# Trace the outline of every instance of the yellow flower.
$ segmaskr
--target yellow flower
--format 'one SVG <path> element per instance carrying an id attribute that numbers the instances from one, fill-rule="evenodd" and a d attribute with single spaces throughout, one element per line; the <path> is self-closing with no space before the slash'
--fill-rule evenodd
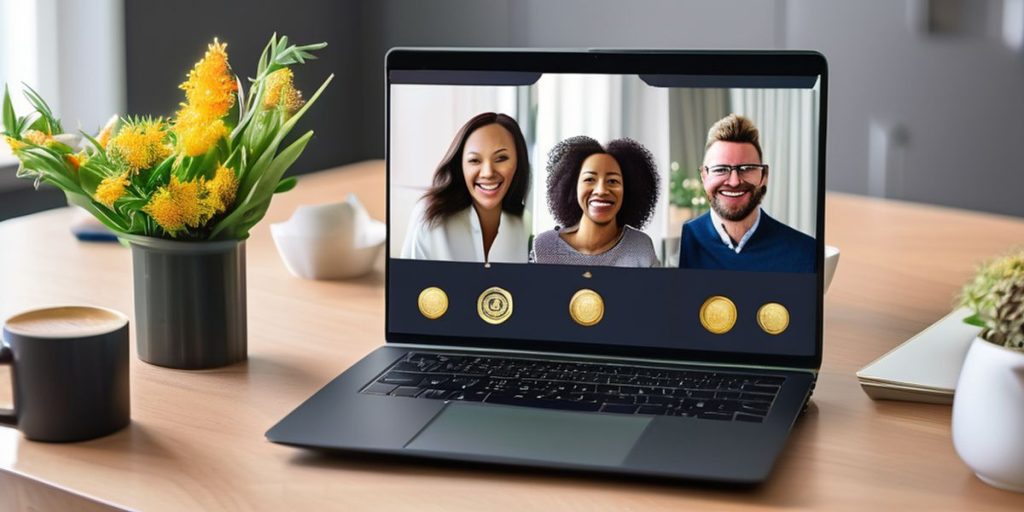
<path id="1" fill-rule="evenodd" d="M 262 104 L 265 109 L 272 109 L 281 106 L 290 114 L 295 112 L 303 105 L 304 101 L 300 91 L 294 87 L 293 80 L 293 72 L 288 68 L 282 68 L 270 74 L 266 79 L 265 91 Z"/>
<path id="2" fill-rule="evenodd" d="M 27 141 L 35 145 L 40 146 L 46 145 L 48 142 L 52 141 L 52 137 L 40 131 L 36 130 L 26 130 L 22 135 L 22 139 Z"/>
<path id="3" fill-rule="evenodd" d="M 3 136 L 7 144 L 8 144 L 12 151 L 16 152 L 26 147 L 26 144 L 15 138 L 8 136 Z"/>
<path id="4" fill-rule="evenodd" d="M 198 110 L 185 104 L 179 112 L 174 128 L 177 138 L 179 151 L 185 155 L 192 157 L 203 155 L 207 152 L 229 133 L 222 119 L 208 119 Z"/>
<path id="5" fill-rule="evenodd" d="M 81 166 L 85 165 L 88 161 L 88 156 L 84 151 L 76 154 L 66 154 L 65 159 L 74 171 L 78 171 Z"/>
<path id="6" fill-rule="evenodd" d="M 239 183 L 235 172 L 230 168 L 220 164 L 213 179 L 205 182 L 205 187 L 208 194 L 206 200 L 211 209 L 216 213 L 221 213 L 227 210 L 234 202 Z"/>
<path id="7" fill-rule="evenodd" d="M 129 172 L 136 173 L 143 169 L 148 169 L 169 156 L 171 152 L 171 148 L 165 141 L 167 134 L 163 121 L 158 119 L 153 121 L 145 121 L 124 126 L 107 144 L 108 154 L 116 161 L 123 163 Z"/>
<path id="8" fill-rule="evenodd" d="M 234 104 L 237 87 L 237 82 L 231 72 L 226 51 L 226 44 L 220 42 L 215 38 L 202 59 L 193 67 L 188 76 L 188 80 L 180 85 L 181 89 L 185 91 L 188 106 L 196 110 L 204 117 L 211 120 L 220 118 L 227 114 Z"/>
<path id="9" fill-rule="evenodd" d="M 126 188 L 129 184 L 128 172 L 119 175 L 111 176 L 103 179 L 97 188 L 94 196 L 97 201 L 111 208 L 117 200 L 124 196 Z"/>
<path id="10" fill-rule="evenodd" d="M 222 119 L 234 106 L 237 82 L 231 72 L 226 51 L 226 45 L 215 39 L 204 56 L 189 73 L 188 80 L 179 86 L 185 91 L 187 103 L 182 103 L 174 123 L 173 130 L 177 136 L 179 152 L 191 157 L 199 156 L 209 151 L 217 142 L 228 134 L 228 130 Z"/>
<path id="11" fill-rule="evenodd" d="M 172 176 L 171 181 L 168 185 L 157 190 L 142 210 L 150 216 L 166 231 L 173 236 L 179 231 L 187 227 L 199 227 L 205 224 L 214 213 L 211 208 L 203 198 L 205 191 L 202 180 L 182 182 L 176 177 Z"/>

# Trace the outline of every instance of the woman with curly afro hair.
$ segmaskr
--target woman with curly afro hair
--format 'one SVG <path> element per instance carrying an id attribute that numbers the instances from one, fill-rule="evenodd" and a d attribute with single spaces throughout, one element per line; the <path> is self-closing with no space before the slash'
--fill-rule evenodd
<path id="1" fill-rule="evenodd" d="M 488 112 L 473 117 L 457 132 L 447 152 L 434 173 L 433 184 L 414 209 L 410 225 L 401 253 L 401 258 L 443 261 L 525 263 L 528 257 L 529 243 L 524 216 L 525 202 L 530 180 L 530 166 L 525 139 L 517 122 L 508 115 Z"/>
<path id="2" fill-rule="evenodd" d="M 658 197 L 659 179 L 652 154 L 637 141 L 626 138 L 613 140 L 604 147 L 595 140 L 585 136 L 576 136 L 558 143 L 549 154 L 547 188 L 549 209 L 560 226 L 540 234 L 534 239 L 531 261 L 538 263 L 632 267 L 652 267 L 660 265 L 651 239 L 640 230 L 652 216 Z"/>

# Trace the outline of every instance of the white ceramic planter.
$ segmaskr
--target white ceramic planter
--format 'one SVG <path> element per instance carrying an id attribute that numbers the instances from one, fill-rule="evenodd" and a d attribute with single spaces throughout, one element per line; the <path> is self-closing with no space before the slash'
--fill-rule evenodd
<path id="1" fill-rule="evenodd" d="M 953 405 L 952 430 L 953 442 L 959 456 L 983 481 L 997 488 L 1024 493 L 1024 352 L 1013 350 L 976 338 L 969 349 L 960 374 Z"/>

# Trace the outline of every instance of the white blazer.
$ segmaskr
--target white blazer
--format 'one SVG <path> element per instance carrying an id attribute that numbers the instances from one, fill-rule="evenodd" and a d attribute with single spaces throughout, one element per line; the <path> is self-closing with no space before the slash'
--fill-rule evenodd
<path id="1" fill-rule="evenodd" d="M 485 260 L 482 233 L 479 218 L 472 206 L 449 216 L 441 223 L 435 227 L 430 227 L 425 220 L 425 202 L 420 200 L 414 208 L 400 257 L 406 259 L 418 259 L 422 260 L 513 263 L 526 263 L 528 259 L 528 234 L 524 222 L 526 215 L 519 217 L 502 211 L 498 231 L 488 256 Z"/>

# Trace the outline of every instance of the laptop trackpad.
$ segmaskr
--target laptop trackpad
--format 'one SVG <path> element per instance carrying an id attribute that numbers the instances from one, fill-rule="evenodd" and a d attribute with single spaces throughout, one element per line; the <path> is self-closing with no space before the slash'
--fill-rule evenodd
<path id="1" fill-rule="evenodd" d="M 594 465 L 620 465 L 652 418 L 646 417 L 584 413 L 509 406 L 493 406 L 452 402 L 407 444 L 406 448 L 418 450 L 484 455 L 498 457 Z"/>

